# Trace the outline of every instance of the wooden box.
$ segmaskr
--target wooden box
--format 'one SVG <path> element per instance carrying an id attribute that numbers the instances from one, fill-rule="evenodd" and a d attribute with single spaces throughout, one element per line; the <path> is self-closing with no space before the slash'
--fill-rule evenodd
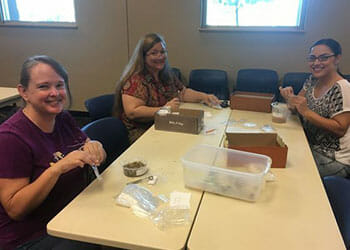
<path id="1" fill-rule="evenodd" d="M 230 108 L 232 109 L 243 110 L 259 112 L 265 112 L 270 113 L 271 111 L 271 104 L 274 98 L 274 94 L 270 93 L 245 92 L 240 91 L 236 91 L 231 95 L 230 100 Z"/>
<path id="2" fill-rule="evenodd" d="M 278 135 L 277 133 L 241 133 L 237 132 L 231 133 L 226 131 L 227 143 L 227 147 L 233 149 L 245 151 L 269 156 L 272 160 L 271 168 L 283 168 L 286 166 L 288 147 Z"/>

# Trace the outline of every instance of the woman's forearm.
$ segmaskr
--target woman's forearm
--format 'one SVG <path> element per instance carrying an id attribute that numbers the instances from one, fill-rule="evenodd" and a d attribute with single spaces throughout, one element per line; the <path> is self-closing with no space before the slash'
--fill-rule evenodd
<path id="1" fill-rule="evenodd" d="M 203 101 L 206 94 L 202 92 L 196 91 L 192 89 L 188 88 L 186 88 L 183 95 L 183 100 L 186 102 L 193 102 L 195 103 Z"/>
<path id="2" fill-rule="evenodd" d="M 130 112 L 126 114 L 129 119 L 143 122 L 152 121 L 154 118 L 155 113 L 161 108 L 159 107 L 152 107 L 144 106 L 140 106 L 138 107 L 137 107 Z"/>
<path id="3" fill-rule="evenodd" d="M 10 199 L 6 207 L 6 211 L 11 218 L 15 220 L 20 220 L 22 219 L 40 205 L 46 198 L 52 189 L 55 185 L 60 175 L 59 171 L 52 167 L 51 167 L 46 170 L 33 182 L 25 186 L 15 193 Z"/>
<path id="4" fill-rule="evenodd" d="M 347 128 L 345 128 L 337 121 L 333 119 L 324 118 L 313 111 L 311 110 L 309 110 L 302 116 L 306 119 L 313 124 L 332 133 L 338 137 L 343 137 L 347 130 Z"/>

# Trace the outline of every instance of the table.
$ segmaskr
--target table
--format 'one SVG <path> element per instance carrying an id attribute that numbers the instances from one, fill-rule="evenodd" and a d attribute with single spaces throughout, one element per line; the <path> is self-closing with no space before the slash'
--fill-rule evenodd
<path id="1" fill-rule="evenodd" d="M 205 192 L 188 242 L 188 248 L 192 250 L 232 249 L 249 250 L 253 249 L 266 250 L 308 249 L 326 250 L 345 249 L 344 244 L 329 203 L 300 122 L 296 116 L 290 117 L 287 124 L 275 124 L 271 123 L 271 114 L 233 110 L 230 119 L 238 120 L 243 119 L 262 125 L 266 124 L 272 124 L 279 134 L 288 146 L 288 152 L 287 165 L 285 169 L 272 169 L 277 181 L 267 183 L 258 201 L 254 203 L 229 198 Z"/>
<path id="2" fill-rule="evenodd" d="M 159 179 L 156 185 L 152 187 L 146 186 L 155 194 L 164 194 L 168 196 L 171 191 L 191 192 L 191 207 L 190 212 L 192 221 L 194 220 L 203 192 L 185 188 L 183 178 L 183 172 L 180 158 L 195 144 L 202 143 L 219 146 L 224 133 L 224 129 L 230 114 L 230 109 L 216 110 L 200 104 L 185 104 L 180 107 L 202 109 L 211 113 L 212 117 L 205 116 L 205 124 L 211 127 L 216 127 L 218 132 L 214 135 L 197 135 L 154 130 L 154 125 L 115 161 L 111 165 L 102 175 L 103 181 L 95 180 L 64 209 L 48 223 L 47 230 L 50 235 L 71 239 L 124 248 L 139 249 L 184 249 L 191 229 L 191 225 L 176 227 L 161 231 L 148 218 L 139 218 L 132 213 L 131 209 L 115 205 L 114 198 L 131 178 L 124 177 L 120 163 L 125 159 L 136 157 L 142 157 L 146 159 L 150 168 L 150 173 L 157 175 Z"/>
<path id="3" fill-rule="evenodd" d="M 15 104 L 20 100 L 20 96 L 17 90 L 17 88 L 4 87 L 0 87 L 0 108 L 6 106 L 10 105 Z"/>

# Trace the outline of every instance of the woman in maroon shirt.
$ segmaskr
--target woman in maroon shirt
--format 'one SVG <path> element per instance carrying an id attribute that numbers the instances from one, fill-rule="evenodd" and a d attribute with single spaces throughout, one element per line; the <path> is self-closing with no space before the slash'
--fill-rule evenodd
<path id="1" fill-rule="evenodd" d="M 23 65 L 18 90 L 25 103 L 25 107 L 20 110 L 0 126 L 0 216 L 0 248 L 7 249 L 53 249 L 93 249 L 97 246 L 51 237 L 46 234 L 46 224 L 54 216 L 78 194 L 86 185 L 82 168 L 86 165 L 99 165 L 105 158 L 105 153 L 100 142 L 90 140 L 81 132 L 68 112 L 63 111 L 65 104 L 70 97 L 68 83 L 68 76 L 64 68 L 49 56 L 35 56 L 26 60 Z"/>

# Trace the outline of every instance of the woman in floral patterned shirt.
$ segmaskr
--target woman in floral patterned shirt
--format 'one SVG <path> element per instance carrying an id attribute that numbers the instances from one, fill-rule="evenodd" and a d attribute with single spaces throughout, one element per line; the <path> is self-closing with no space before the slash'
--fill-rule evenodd
<path id="1" fill-rule="evenodd" d="M 345 177 L 349 176 L 350 172 L 350 130 L 348 129 L 350 124 L 350 84 L 342 75 L 339 71 L 338 67 L 341 57 L 341 47 L 339 43 L 332 39 L 323 39 L 318 41 L 311 47 L 308 59 L 309 65 L 312 75 L 305 83 L 303 89 L 295 96 L 291 87 L 284 88 L 280 90 L 281 94 L 287 101 L 291 108 L 295 108 L 303 118 L 303 125 L 316 163 L 321 176 L 337 175 Z"/>
<path id="2" fill-rule="evenodd" d="M 153 123 L 155 113 L 163 106 L 170 106 L 174 111 L 178 108 L 181 101 L 188 102 L 203 102 L 209 105 L 216 105 L 220 102 L 215 96 L 193 90 L 185 87 L 181 81 L 172 72 L 167 60 L 167 55 L 166 44 L 163 38 L 159 34 L 151 33 L 140 39 L 129 62 L 124 71 L 121 78 L 116 87 L 116 98 L 114 114 L 122 119 L 129 131 L 129 137 L 131 144 L 146 131 Z"/>

